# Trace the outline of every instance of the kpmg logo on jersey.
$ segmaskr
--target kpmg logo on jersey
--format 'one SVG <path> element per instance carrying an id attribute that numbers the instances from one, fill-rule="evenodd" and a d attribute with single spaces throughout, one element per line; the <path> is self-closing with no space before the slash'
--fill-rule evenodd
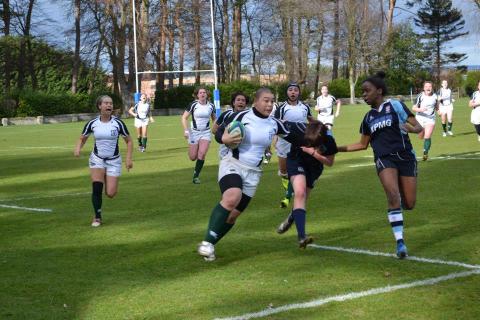
<path id="1" fill-rule="evenodd" d="M 371 133 L 374 133 L 376 130 L 392 126 L 392 117 L 391 115 L 387 115 L 382 117 L 374 119 L 370 124 L 370 129 Z"/>
<path id="2" fill-rule="evenodd" d="M 111 136 L 114 137 L 118 136 L 118 130 L 111 130 Z"/>
<path id="3" fill-rule="evenodd" d="M 387 105 L 385 111 L 386 113 L 390 113 L 391 111 L 390 105 Z"/>

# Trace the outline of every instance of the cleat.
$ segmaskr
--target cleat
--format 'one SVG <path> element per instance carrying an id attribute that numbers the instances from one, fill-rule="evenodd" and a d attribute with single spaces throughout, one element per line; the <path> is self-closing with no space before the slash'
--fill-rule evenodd
<path id="1" fill-rule="evenodd" d="M 423 161 L 426 161 L 428 158 L 428 154 L 424 154 L 422 158 Z"/>
<path id="2" fill-rule="evenodd" d="M 92 227 L 97 227 L 101 226 L 102 222 L 102 220 L 98 218 L 94 218 L 91 224 Z"/>
<path id="3" fill-rule="evenodd" d="M 399 259 L 403 259 L 407 257 L 408 256 L 407 252 L 407 248 L 404 242 L 402 241 L 397 243 L 397 249 L 396 254 Z"/>
<path id="4" fill-rule="evenodd" d="M 453 132 L 451 131 L 449 131 L 447 132 L 449 136 L 453 136 Z"/>
<path id="5" fill-rule="evenodd" d="M 309 236 L 307 236 L 303 239 L 299 240 L 299 248 L 302 249 L 306 249 L 307 245 L 313 243 L 314 240 L 313 237 Z"/>
<path id="6" fill-rule="evenodd" d="M 195 184 L 200 184 L 201 182 L 199 178 L 200 177 L 194 177 L 192 181 L 194 185 Z"/>
<path id="7" fill-rule="evenodd" d="M 278 234 L 282 234 L 289 230 L 293 223 L 294 222 L 293 219 L 290 221 L 290 214 L 289 217 L 288 217 L 278 226 L 277 231 Z"/>
<path id="8" fill-rule="evenodd" d="M 140 153 L 141 151 L 142 153 L 146 151 L 146 148 L 145 147 L 141 147 L 140 149 Z"/>
<path id="9" fill-rule="evenodd" d="M 442 137 L 446 137 L 447 135 L 447 133 L 446 132 L 442 132 Z"/>
<path id="10" fill-rule="evenodd" d="M 281 208 L 287 208 L 289 206 L 290 200 L 291 199 L 285 198 L 281 200 L 280 205 Z"/>
<path id="11" fill-rule="evenodd" d="M 202 241 L 199 245 L 197 251 L 199 255 L 203 256 L 203 257 L 205 261 L 213 261 L 216 259 L 215 254 L 215 252 L 214 245 L 206 241 Z"/>

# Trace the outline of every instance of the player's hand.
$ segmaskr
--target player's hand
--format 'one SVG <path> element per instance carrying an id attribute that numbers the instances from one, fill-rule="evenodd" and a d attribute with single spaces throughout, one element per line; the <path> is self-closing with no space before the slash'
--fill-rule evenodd
<path id="1" fill-rule="evenodd" d="M 185 139 L 188 139 L 189 137 L 189 130 L 184 130 L 184 134 L 183 135 Z"/>
<path id="2" fill-rule="evenodd" d="M 301 148 L 303 152 L 308 154 L 312 156 L 313 156 L 314 153 L 316 149 L 312 147 L 308 147 L 302 146 Z"/>
<path id="3" fill-rule="evenodd" d="M 339 115 L 339 113 L 336 113 L 335 116 L 336 119 Z"/>
<path id="4" fill-rule="evenodd" d="M 241 134 L 238 132 L 234 133 L 236 134 L 231 134 L 226 130 L 225 130 L 222 136 L 222 140 L 223 144 L 228 145 L 236 145 L 240 143 L 241 143 L 242 139 Z"/>
<path id="5" fill-rule="evenodd" d="M 151 116 L 149 120 L 151 120 L 149 121 L 153 123 L 154 122 L 155 122 L 154 118 L 152 117 Z"/>
<path id="6" fill-rule="evenodd" d="M 131 159 L 127 159 L 125 163 L 125 164 L 127 171 L 131 171 L 129 170 L 133 168 L 133 161 Z"/>
<path id="7" fill-rule="evenodd" d="M 74 151 L 74 155 L 75 157 L 79 157 L 80 155 L 80 150 L 75 149 Z"/>

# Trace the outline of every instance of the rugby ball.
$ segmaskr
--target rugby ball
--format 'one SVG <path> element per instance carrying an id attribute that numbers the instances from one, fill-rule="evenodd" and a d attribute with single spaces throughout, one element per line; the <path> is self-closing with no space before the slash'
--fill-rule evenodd
<path id="1" fill-rule="evenodd" d="M 235 136 L 239 134 L 243 141 L 243 139 L 245 135 L 245 128 L 243 124 L 239 121 L 232 121 L 232 122 L 228 124 L 226 129 L 229 134 Z M 241 142 L 241 141 L 237 144 L 233 144 L 225 145 L 231 149 L 234 149 L 238 147 Z"/>

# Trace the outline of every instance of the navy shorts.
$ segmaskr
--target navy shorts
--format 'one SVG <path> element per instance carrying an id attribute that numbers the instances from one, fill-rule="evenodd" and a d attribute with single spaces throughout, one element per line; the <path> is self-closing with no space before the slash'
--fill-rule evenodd
<path id="1" fill-rule="evenodd" d="M 403 152 L 391 153 L 391 154 L 379 157 L 375 161 L 376 169 L 378 175 L 384 168 L 394 168 L 398 170 L 398 176 L 417 177 L 417 161 L 414 153 L 409 151 L 405 151 Z"/>
<path id="2" fill-rule="evenodd" d="M 304 166 L 301 161 L 293 159 L 287 158 L 287 172 L 289 178 L 296 175 L 304 175 L 306 179 L 306 186 L 312 190 L 316 181 L 320 176 L 322 174 L 323 168 L 316 167 L 314 168 L 308 166 Z"/>

